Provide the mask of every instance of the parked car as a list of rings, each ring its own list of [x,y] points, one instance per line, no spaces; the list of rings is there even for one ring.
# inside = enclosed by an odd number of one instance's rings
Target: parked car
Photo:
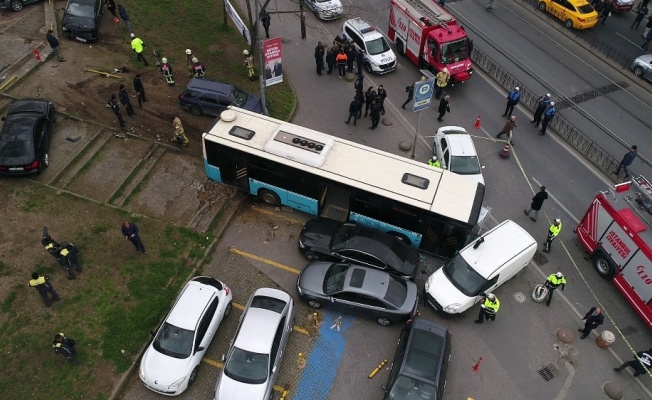
[[[47,100],[37,99],[16,100],[3,119],[4,123],[0,135],[0,174],[9,175],[16,175],[39,174],[49,165],[49,149],[52,137],[52,127],[56,119],[54,104]]]
[[[343,32],[354,44],[358,51],[362,51],[364,55],[364,68],[370,73],[384,74],[392,71],[396,69],[397,63],[396,57],[387,40],[384,35],[377,30],[377,28],[361,18],[356,18],[345,21],[343,25]]]
[[[433,150],[434,154],[439,160],[441,164],[441,168],[446,169],[454,173],[467,176],[484,185],[484,180],[482,172],[483,166],[481,166],[473,141],[471,137],[464,128],[455,126],[445,126],[438,129],[434,137]]]
[[[71,39],[86,43],[96,41],[98,37],[100,17],[103,11],[103,0],[68,0],[61,22],[62,30],[63,35]]]
[[[598,22],[598,14],[593,7],[585,0],[540,0],[538,4],[538,8],[551,14],[556,18],[562,21],[567,28],[586,29],[594,27]]]
[[[380,269],[403,277],[408,279],[414,276],[419,260],[418,250],[397,237],[353,222],[344,223],[330,219],[317,217],[310,220],[305,224],[299,236],[298,244],[300,252],[310,261],[320,260],[341,261],[348,262]]]
[[[12,9],[12,10],[17,12],[22,10],[24,5],[27,5],[36,2],[40,0],[0,0],[0,8],[5,9]]]
[[[227,83],[199,78],[192,78],[188,84],[186,90],[179,95],[178,99],[182,108],[189,111],[194,115],[206,115],[219,116],[223,110],[232,105],[247,110],[259,113],[263,111],[261,99],[257,96],[248,93],[232,85]]]
[[[195,381],[201,361],[223,319],[229,315],[232,308],[232,294],[230,289],[220,281],[208,276],[199,276],[188,282],[181,291],[174,304],[142,358],[139,371],[140,378],[148,389],[163,395],[173,396],[181,394]]]
[[[627,12],[632,10],[634,4],[634,0],[612,0],[613,8],[613,12],[618,13]]]
[[[325,306],[334,308],[343,311],[373,317],[380,325],[387,326],[394,322],[404,322],[411,318],[416,312],[418,304],[418,293],[416,284],[412,281],[402,279],[386,272],[371,268],[356,265],[318,261],[310,263],[303,269],[297,281],[297,291],[299,295],[311,308],[318,309]]]
[[[274,385],[279,372],[284,351],[294,326],[295,309],[292,297],[284,291],[268,288],[260,288],[251,296],[241,317],[239,325],[227,355],[223,357],[224,366],[217,379],[214,398],[221,400],[266,400],[271,398]]]
[[[447,329],[437,323],[423,319],[418,318],[409,321],[404,326],[399,339],[394,359],[392,363],[387,385],[383,387],[385,393],[384,400],[442,399],[446,382],[446,377],[448,365],[451,358],[451,337]]]
[[[305,0],[305,4],[310,8],[319,19],[324,20],[333,20],[337,19],[342,15],[343,11],[343,7],[340,0]]]
[[[635,75],[643,78],[648,81],[652,82],[652,54],[648,53],[640,56],[633,61],[631,68]]]

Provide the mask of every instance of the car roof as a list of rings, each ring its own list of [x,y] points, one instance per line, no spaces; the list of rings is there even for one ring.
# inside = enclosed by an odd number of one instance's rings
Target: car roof
[[[234,346],[244,350],[256,353],[265,354],[269,354],[282,315],[272,311],[260,308],[250,308],[246,311],[237,335]]]
[[[471,136],[465,133],[457,133],[451,134],[449,133],[445,135],[449,144],[450,154],[453,156],[477,156],[477,153],[471,137]]]
[[[652,62],[652,54],[648,54],[650,53],[639,56],[634,60],[643,62],[648,63]]]
[[[580,6],[587,5],[590,3],[586,0],[568,0],[570,3],[577,7]]]
[[[193,90],[201,90],[217,92],[229,95],[233,88],[233,85],[227,83],[198,78],[192,78],[188,84],[186,88]]]
[[[213,287],[206,285],[196,281],[190,281],[184,289],[166,320],[169,323],[180,328],[190,330],[194,330],[204,310],[216,294],[218,290]]]
[[[372,268],[355,265],[351,265],[347,272],[343,289],[345,291],[349,291],[373,296],[379,298],[383,298],[385,295],[389,286],[389,273]]]
[[[423,319],[417,318],[411,324],[408,342],[400,373],[421,379],[437,386],[443,359],[446,354],[447,342],[449,338],[447,329],[437,323]]]
[[[348,19],[344,24],[349,26],[350,28],[354,30],[366,40],[371,40],[377,37],[382,37],[382,35],[375,27],[375,26],[363,19],[358,17],[359,18]],[[361,32],[366,29],[373,29],[367,32]]]
[[[8,115],[16,114],[21,113],[30,113],[47,114],[48,108],[51,104],[50,101],[41,99],[22,99],[14,102],[8,112]]]

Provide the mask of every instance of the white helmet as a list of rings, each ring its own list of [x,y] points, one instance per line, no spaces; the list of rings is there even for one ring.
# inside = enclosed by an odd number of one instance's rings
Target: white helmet
[[[191,49],[186,49],[185,52],[187,55],[193,54],[192,53]]]
[[[556,223],[561,223],[561,222],[560,218],[557,218],[553,221]]]
[[[137,36],[133,33],[131,33],[130,36],[131,38],[135,38]]]
[[[520,89],[517,85],[515,88],[516,91],[519,91]]]
[[[433,155],[432,157],[432,161],[437,161],[437,157]]]
[[[163,57],[161,60],[161,62],[165,64],[166,63],[168,62],[167,58]]]
[[[550,98],[551,96],[550,92],[549,94],[548,92],[546,95],[547,98]]]
[[[494,301],[495,299],[495,295],[493,293],[489,293],[485,296],[491,301]]]
[[[246,56],[250,55],[249,54],[249,51],[245,49],[242,54]]]
[[[199,60],[195,57],[193,57],[192,60],[193,63],[198,63]]]
[[[562,278],[563,276],[564,275],[560,272],[557,272],[556,275],[557,278]]]
[[[551,102],[550,105],[553,106],[556,104],[553,102]]]

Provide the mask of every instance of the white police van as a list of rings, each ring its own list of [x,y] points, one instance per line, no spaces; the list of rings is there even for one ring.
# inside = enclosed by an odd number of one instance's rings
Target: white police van
[[[392,71],[396,69],[397,62],[396,57],[384,35],[366,21],[360,18],[346,20],[343,25],[343,32],[355,45],[358,51],[362,51],[365,56],[364,66],[367,72],[373,73],[384,74]]]

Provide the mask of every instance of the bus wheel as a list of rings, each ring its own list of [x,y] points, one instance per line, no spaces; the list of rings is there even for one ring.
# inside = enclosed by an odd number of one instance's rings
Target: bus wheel
[[[411,242],[409,238],[405,235],[401,233],[395,232],[386,232],[390,235],[393,236],[398,239],[402,241],[408,245],[411,245]]]
[[[259,197],[267,204],[273,206],[280,206],[281,204],[279,196],[274,192],[270,190],[266,189],[261,189],[258,194]]]
[[[603,278],[607,280],[612,280],[616,272],[614,265],[608,260],[606,256],[601,253],[596,253],[593,257],[593,261],[594,267],[597,273]]]

